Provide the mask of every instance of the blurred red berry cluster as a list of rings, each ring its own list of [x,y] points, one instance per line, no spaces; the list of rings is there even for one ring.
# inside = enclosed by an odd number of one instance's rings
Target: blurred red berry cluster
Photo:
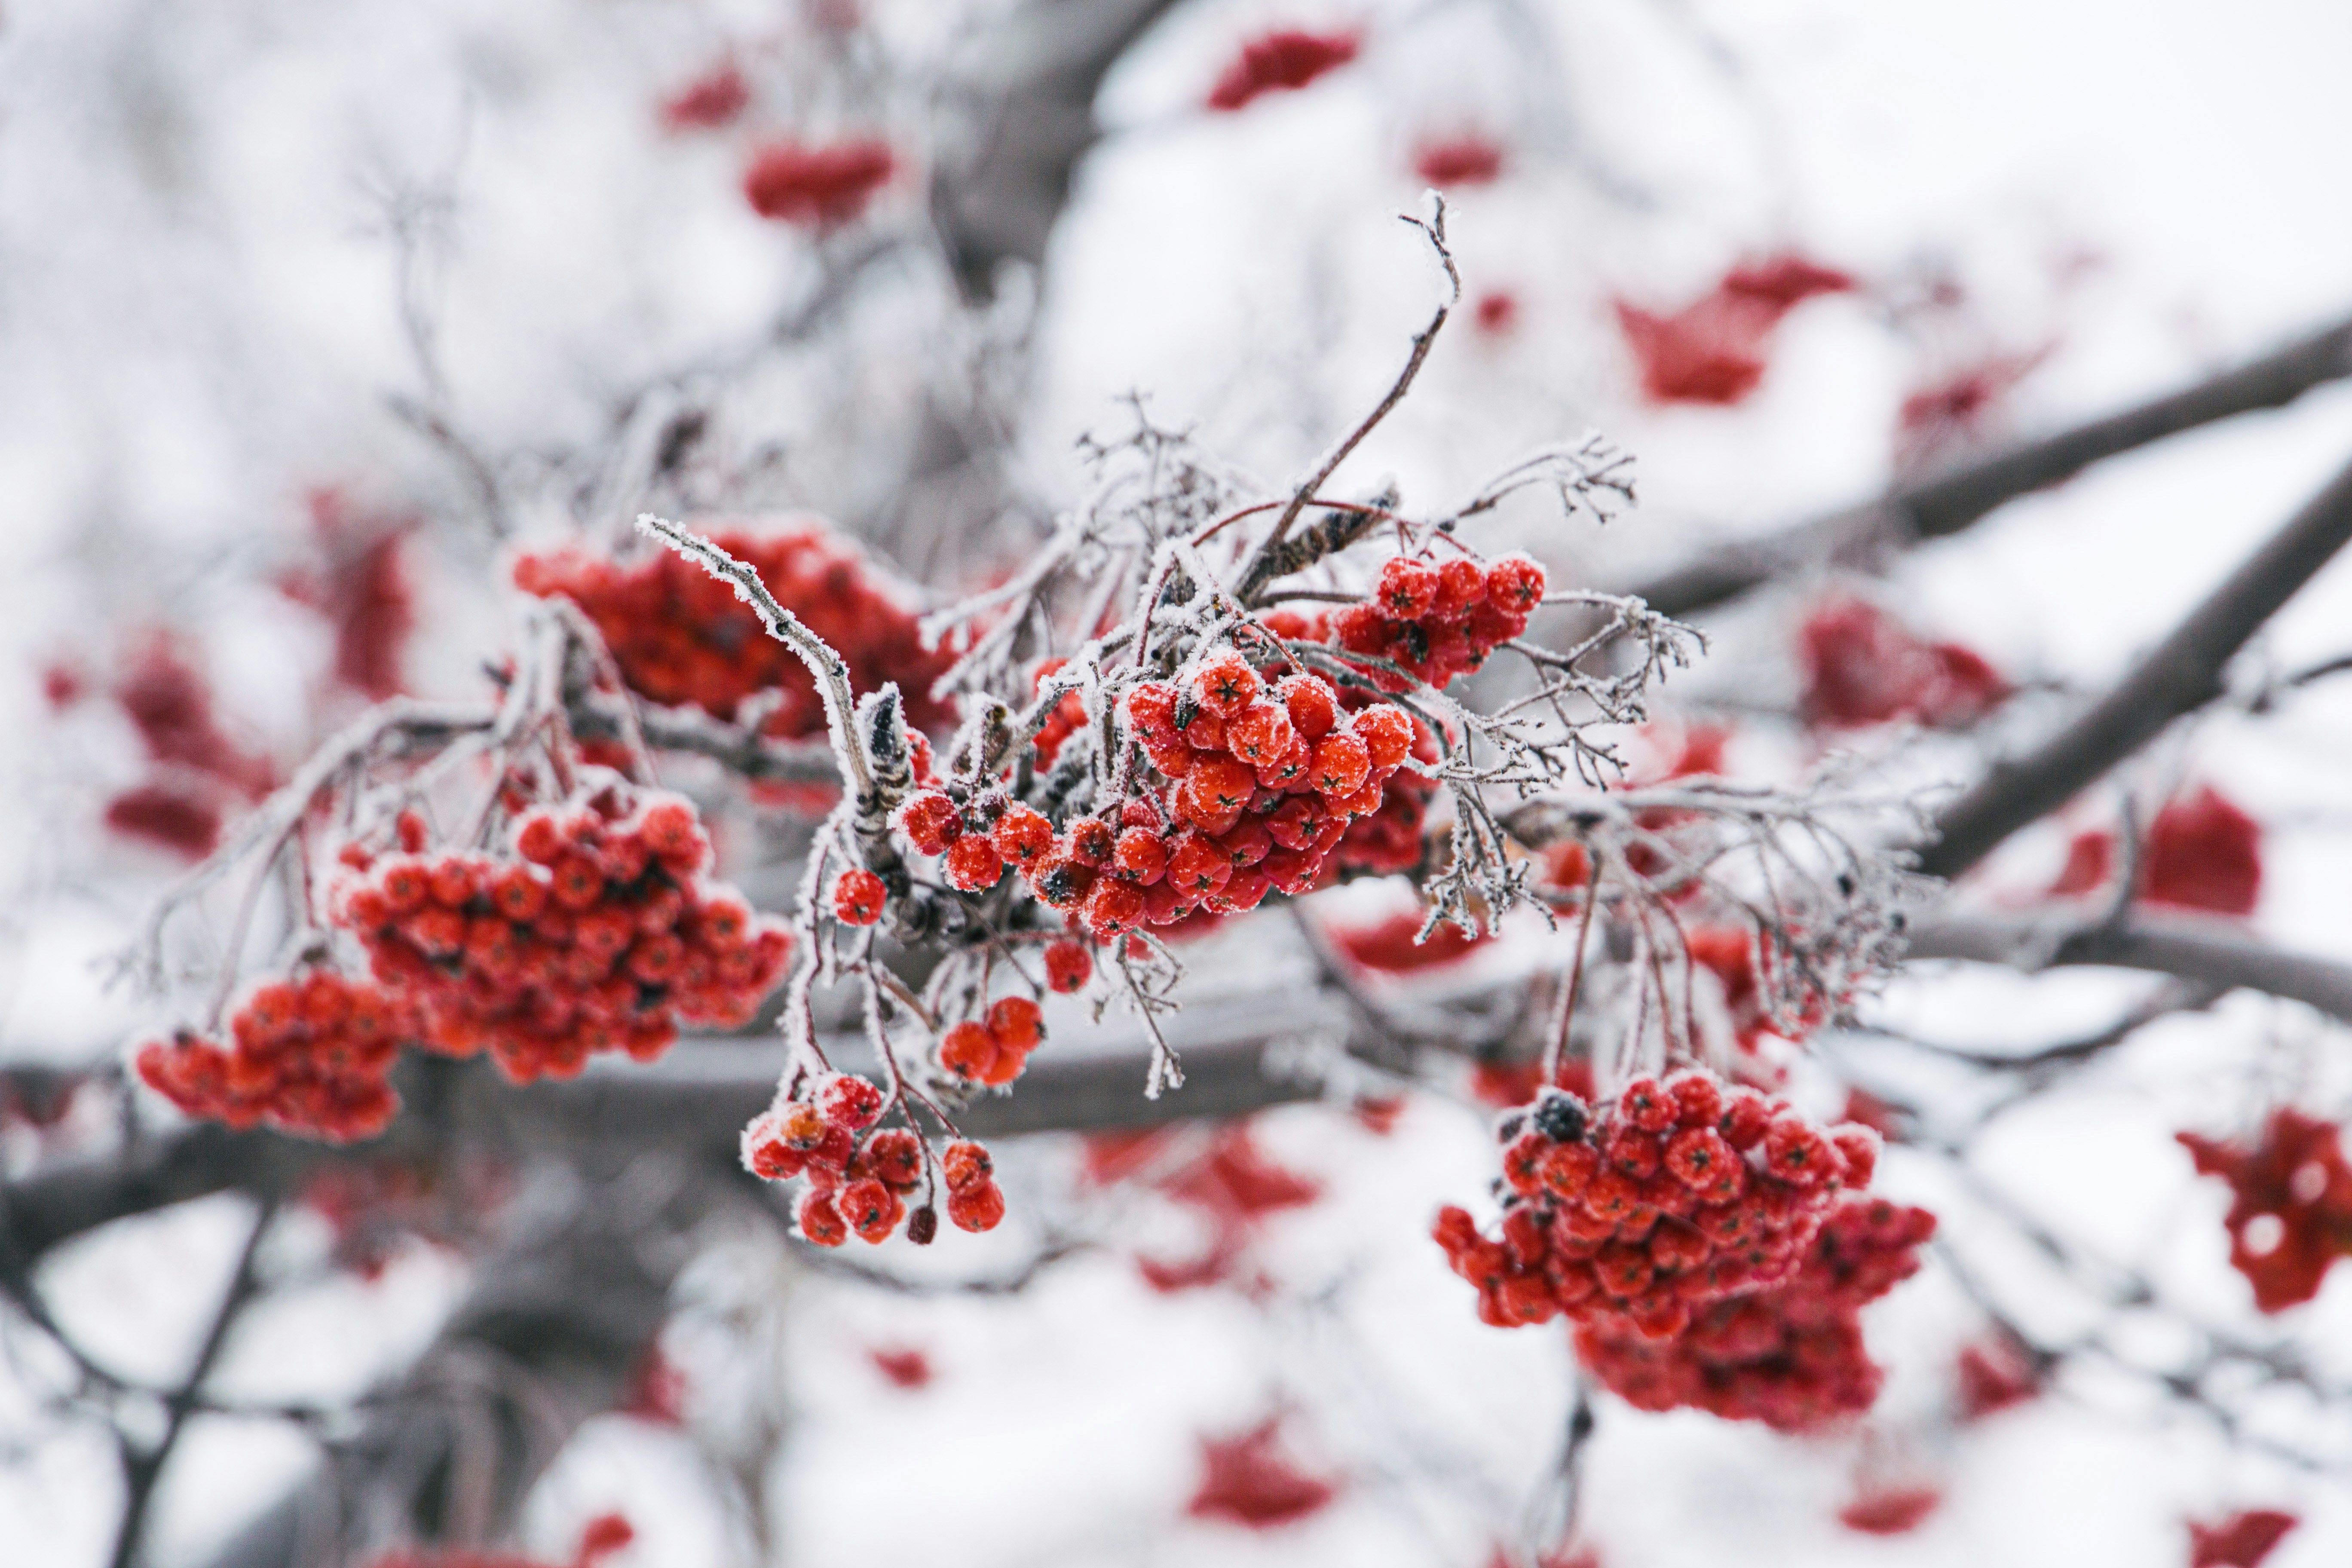
[[[755,693],[781,693],[762,732],[785,739],[822,733],[825,714],[813,678],[793,652],[767,635],[756,615],[723,583],[667,549],[626,563],[579,547],[520,556],[513,568],[516,585],[539,596],[564,595],[581,607],[603,636],[630,688],[658,704],[695,706],[729,721]],[[871,573],[856,548],[820,524],[773,533],[723,530],[709,536],[718,546],[751,567],[782,605],[843,656],[859,695],[895,680],[900,687],[909,723],[919,729],[936,729],[952,721],[952,712],[929,694],[950,656],[923,649],[913,613]]]
[[[1686,403],[1727,406],[1741,403],[1756,390],[1767,368],[1769,340],[1782,318],[1798,304],[1814,296],[1850,291],[1857,286],[1852,276],[1792,254],[1731,268],[1710,292],[1671,314],[1660,315],[1621,300],[1614,306],[1621,330],[1638,364],[1643,395],[1654,403]]]
[[[2176,1137],[2191,1154],[2199,1173],[2225,1180],[2234,1194],[2225,1223],[2231,1237],[2231,1263],[2252,1283],[2258,1310],[2271,1314],[2314,1299],[2333,1262],[2352,1251],[2352,1166],[2347,1166],[2335,1125],[2284,1106],[2274,1109],[2258,1142],[2250,1148],[2182,1131]]]
[[[564,806],[532,810],[515,819],[502,852],[345,852],[352,868],[335,890],[332,919],[366,945],[376,979],[422,1011],[425,1045],[446,1055],[471,1056],[486,1049],[514,1081],[575,1075],[595,1053],[623,1049],[639,1060],[659,1056],[676,1037],[680,1022],[730,1027],[747,1022],[781,979],[791,940],[780,923],[760,918],[735,891],[703,879],[710,849],[692,804],[672,795],[636,791],[609,775]]]
[[[260,799],[276,783],[276,770],[266,756],[245,750],[230,738],[215,710],[212,688],[185,647],[169,633],[159,630],[149,633],[133,652],[111,693],[142,740],[150,763],[150,777],[110,798],[103,814],[109,829],[193,858],[208,855],[216,846],[227,813],[234,805]],[[51,682],[52,700],[62,706],[80,696],[80,679]]]
[[[2256,1568],[2273,1553],[2283,1538],[2301,1522],[2297,1515],[2275,1509],[2245,1510],[2213,1521],[2189,1521],[2190,1568]]]
[[[1285,1449],[1278,1415],[1244,1433],[1225,1438],[1203,1438],[1201,1443],[1201,1479],[1186,1510],[1193,1518],[1216,1520],[1255,1530],[1268,1530],[1296,1522],[1321,1511],[1338,1497],[1339,1483],[1308,1471]]]
[[[1923,1209],[1857,1195],[1841,1198],[1801,1254],[1797,1269],[1780,1283],[1703,1306],[1683,1331],[1664,1341],[1650,1337],[1622,1320],[1601,1319],[1579,1324],[1578,1354],[1603,1384],[1638,1408],[1654,1411],[1695,1407],[1727,1419],[1757,1420],[1786,1432],[1816,1428],[1867,1410],[1875,1401],[1885,1373],[1867,1355],[1859,1310],[1917,1270],[1916,1248],[1933,1235],[1936,1216]],[[1931,1497],[1869,1516],[1853,1528],[1885,1531],[1910,1528],[1934,1502]]]
[[[1937,728],[1958,728],[1983,717],[2010,695],[2011,686],[1979,653],[1956,643],[1927,643],[1874,604],[1843,595],[1816,605],[1799,630],[1798,655],[1803,687],[1799,713],[1808,725],[1835,729],[1855,728],[1905,720]]]
[[[283,1130],[338,1142],[373,1137],[390,1123],[400,1104],[386,1078],[402,1047],[418,1037],[423,1023],[415,1000],[401,991],[322,970],[262,984],[249,992],[232,1016],[226,1046],[182,1030],[172,1041],[147,1044],[138,1053],[135,1065],[142,1079],[189,1116],[222,1121],[241,1131],[266,1122]]]
[[[810,144],[793,141],[772,142],[759,149],[744,176],[743,188],[747,201],[761,217],[810,227],[831,228],[857,218],[898,169],[898,158],[888,142],[876,137],[857,137],[827,143]]]
[[[2252,913],[2259,901],[2263,873],[2261,825],[2245,811],[2208,785],[2168,804],[2149,821],[2139,847],[2137,898],[2150,903],[2241,916]],[[2117,856],[2116,835],[2108,829],[2090,829],[2074,836],[2064,866],[2049,890],[2055,896],[2078,896],[2098,891],[2114,879]]]
[[[1360,35],[1350,32],[1317,33],[1297,29],[1275,29],[1247,40],[1222,72],[1207,97],[1207,107],[1219,111],[1236,111],[1270,92],[1299,89],[1355,59],[1360,46]]]

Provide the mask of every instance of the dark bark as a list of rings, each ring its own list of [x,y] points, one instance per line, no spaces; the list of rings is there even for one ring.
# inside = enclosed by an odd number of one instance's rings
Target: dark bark
[[[2347,466],[2088,710],[2023,757],[2001,763],[1937,816],[1934,840],[1921,852],[1921,869],[1938,877],[1954,879],[1979,862],[2012,833],[2051,812],[2159,734],[2175,720],[2219,698],[2226,666],[2260,627],[2352,539],[2352,466]]]
[[[1945,537],[1965,530],[2011,500],[2063,481],[2095,463],[2223,419],[2290,404],[2311,389],[2352,375],[2352,321],[2347,321],[2171,395],[2064,431],[1956,463],[1927,478],[1898,485],[1881,498],[1748,542],[1726,543],[1634,590],[1654,608],[1681,617],[1720,605],[1775,579],[1824,564],[1868,566],[1875,558],[1916,541]]]

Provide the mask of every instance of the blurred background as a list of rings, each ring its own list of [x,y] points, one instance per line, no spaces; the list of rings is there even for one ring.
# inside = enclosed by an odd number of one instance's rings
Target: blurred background
[[[2352,1554],[2352,1284],[2266,1314],[2229,1264],[2228,1201],[2171,1136],[2250,1137],[2281,1102],[2336,1122],[2352,1101],[2343,1017],[2248,988],[2162,1006],[2147,973],[1923,961],[1783,1063],[1793,1095],[1884,1124],[1886,1189],[1938,1213],[1944,1251],[1866,1320],[1889,1384],[1867,1421],[1813,1436],[1585,1398],[1564,1335],[1485,1328],[1427,1237],[1435,1206],[1486,1191],[1508,1067],[1456,1058],[1202,1107],[1047,1111],[998,1146],[1014,1217],[992,1236],[815,1257],[724,1174],[741,1114],[607,1137],[597,1107],[499,1108],[499,1133],[322,1155],[268,1136],[205,1144],[125,1073],[128,1049],[185,1018],[221,956],[198,939],[160,993],[125,983],[115,962],[156,900],[371,700],[468,698],[513,637],[512,556],[561,541],[621,547],[634,517],[824,516],[926,604],[1003,582],[1088,489],[1087,442],[1176,428],[1272,494],[1357,423],[1394,376],[1444,282],[1404,215],[1441,190],[1464,295],[1412,394],[1346,470],[1354,490],[1453,505],[1530,447],[1597,430],[1637,460],[1641,504],[1607,523],[1506,508],[1481,546],[1532,552],[1561,584],[1644,591],[1712,639],[1645,743],[1727,736],[1727,774],[1779,778],[1849,748],[1932,804],[2104,689],[2336,472],[2351,448],[2352,217],[2352,11],[2327,0],[1882,5],[1832,0],[522,0],[499,5],[12,1],[0,9],[0,1560],[35,1565],[428,1561],[475,1526],[533,1562],[688,1568],[906,1559],[990,1565],[1287,1562],[1456,1565],[2247,1563],[2258,1553],[2189,1529],[2261,1509],[2296,1516],[2267,1562],[2306,1568]],[[2077,858],[2083,837],[2209,789],[2245,823],[2257,893],[2182,900],[2282,951],[2352,964],[2352,683],[2290,679],[2352,653],[2352,576],[2332,570],[2266,625],[2219,703],[2169,731],[2122,779],[2017,834],[1963,890],[1974,910],[2031,921],[2107,880]],[[1360,940],[1354,983],[1416,1017],[1471,1016],[1546,964],[1541,922],[1459,952],[1396,953],[1406,886],[1375,879],[1315,896],[1317,925]],[[1819,616],[1841,595],[2000,672],[1990,716],[1836,708]],[[1956,472],[1987,493],[1972,515],[1867,551],[1773,555],[1738,595],[1691,589],[1694,565]],[[692,757],[664,779],[698,797],[729,876],[765,910],[789,908],[813,818]],[[1210,1042],[1267,996],[1328,989],[1297,925],[1267,912],[1187,952]],[[2014,482],[1969,468],[2301,345],[2268,390]],[[579,1373],[541,1399],[488,1323],[519,1299],[575,1308]],[[1900,1042],[2015,1054],[2090,1035],[2147,1016],[2067,1072],[1985,1074]],[[485,1422],[425,1505],[389,1427]],[[761,1035],[678,1047],[686,1079],[758,1083],[782,1049]],[[1054,1038],[1073,1058],[1132,1049],[1132,1026],[1070,1006]],[[1262,1023],[1271,1083],[1331,1026]],[[601,1265],[544,1273],[551,1233]]]

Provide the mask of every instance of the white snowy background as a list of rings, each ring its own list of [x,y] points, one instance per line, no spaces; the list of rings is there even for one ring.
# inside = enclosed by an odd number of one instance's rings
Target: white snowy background
[[[1895,410],[1918,364],[1862,298],[1827,298],[1790,316],[1762,390],[1738,411],[1642,408],[1605,301],[1678,305],[1739,258],[1787,244],[1874,279],[1937,266],[1966,281],[2000,352],[2059,345],[2001,413],[2011,430],[2046,429],[2175,384],[2352,308],[2352,10],[2335,0],[1981,0],[1964,5],[1830,0],[1508,0],[1446,5],[1207,2],[1181,6],[1107,85],[1108,126],[1055,243],[1023,464],[1042,494],[1071,493],[1071,441],[1132,388],[1271,479],[1309,458],[1384,384],[1435,287],[1425,250],[1391,216],[1418,203],[1408,149],[1429,126],[1481,125],[1516,150],[1502,181],[1452,203],[1466,285],[1517,293],[1520,328],[1494,341],[1457,325],[1411,404],[1349,472],[1442,500],[1538,439],[1598,426],[1639,457],[1644,509],[1618,522],[1531,536],[1553,561],[1625,566],[1863,496],[1888,478]],[[423,271],[448,384],[469,429],[497,449],[593,438],[614,387],[749,339],[808,285],[807,241],[742,204],[740,139],[664,137],[653,105],[733,40],[775,34],[782,7],[754,4],[14,0],[0,16],[0,1055],[87,1061],[152,1021],[93,971],[166,869],[100,843],[94,804],[136,754],[129,733],[51,721],[37,671],[167,611],[202,626],[236,720],[284,752],[300,745],[306,621],[250,579],[299,536],[307,486],[455,496],[443,460],[381,407],[419,377],[401,321],[386,192],[438,192]],[[782,1376],[795,1415],[781,1483],[786,1562],[1000,1564],[1484,1564],[1556,1456],[1571,1366],[1556,1331],[1486,1330],[1424,1237],[1434,1206],[1483,1192],[1492,1159],[1481,1113],[1431,1094],[1385,1139],[1318,1108],[1268,1114],[1263,1139],[1328,1194],[1276,1222],[1265,1256],[1302,1291],[1346,1279],[1335,1310],[1259,1310],[1225,1291],[1156,1296],[1119,1256],[1066,1262],[1015,1298],[907,1297],[782,1274],[759,1247],[722,1245],[689,1282],[676,1353],[706,1385]],[[1936,1419],[1971,1310],[1933,1266],[1870,1316],[1892,1382],[1878,1417],[1894,1463],[1948,1493],[1916,1533],[1878,1541],[1840,1528],[1853,1449],[1602,1402],[1583,1526],[1612,1568],[1758,1563],[2129,1567],[2187,1561],[2181,1519],[2270,1503],[2303,1513],[2274,1568],[2352,1561],[2347,1485],[2239,1450],[2130,1378],[2081,1373],[2037,1404],[1951,1435]],[[2352,453],[2352,387],[2108,465],[1905,561],[1892,599],[2015,673],[2091,688],[2112,676]],[[2221,1187],[2194,1182],[2171,1130],[2245,1126],[2247,1056],[2272,1052],[2267,1086],[2326,1111],[2352,1105],[2352,1041],[2289,1007],[2245,997],[2150,1030],[1981,1146],[1981,1177],[2238,1334],[2291,1336],[2341,1377],[2352,1370],[2352,1279],[2280,1320],[2258,1320],[2224,1258]],[[2284,944],[2352,960],[2352,701],[2324,689],[2262,724],[2219,717],[2168,742],[2158,764],[2219,782],[2271,826],[2260,929]],[[102,1364],[160,1382],[181,1369],[247,1222],[226,1198],[117,1226],[58,1259],[45,1283]],[[215,1386],[226,1398],[333,1399],[401,1366],[465,1285],[462,1264],[420,1246],[372,1285],[333,1276],[246,1325]],[[614,1568],[731,1564],[735,1545],[678,1438],[615,1418],[583,1433],[532,1505],[533,1544],[565,1557],[583,1519],[617,1506],[641,1531]],[[1282,1402],[1307,1458],[1353,1479],[1339,1506],[1264,1537],[1183,1519],[1201,1432],[1234,1432]],[[1969,973],[1906,979],[1879,1005],[1920,1034],[1982,1046],[2053,1039],[2102,1021],[2132,982]],[[0,1561],[63,1568],[103,1561],[116,1482],[96,1434],[8,1451],[0,1470]],[[199,1422],[164,1482],[158,1560],[193,1563],[301,1469],[308,1448],[265,1424]],[[818,429],[831,405],[900,419],[943,348],[920,278],[873,303],[858,353],[776,381],[776,430]],[[1310,89],[1219,118],[1194,108],[1239,37],[1296,21],[1366,26],[1364,58]],[[2062,1334],[2081,1303],[2032,1272],[1932,1163],[1894,1155],[1884,1181],[2005,1268]],[[2286,667],[2347,651],[2352,574],[2339,564],[2289,606],[2252,657]],[[449,548],[425,597],[480,626],[416,650],[427,689],[492,641],[487,558]],[[1786,681],[1777,622],[1744,612],[1689,689],[1734,695]],[[873,21],[906,59],[949,56],[995,5],[877,0]],[[782,1326],[773,1363],[698,1363],[697,1318],[757,1306]],[[1014,1205],[1053,1205],[1076,1150],[1047,1139],[1012,1151]],[[786,465],[803,500],[846,506],[857,492],[814,439]],[[981,1277],[1020,1261],[1018,1225],[924,1259]],[[940,1374],[918,1393],[890,1388],[864,1352],[919,1345]],[[1992,879],[2031,888],[2063,847],[2053,830],[2014,845]],[[919,222],[919,180],[902,176],[872,221]],[[767,106],[773,124],[824,125],[822,91]],[[0,1365],[0,1432],[29,1415]]]

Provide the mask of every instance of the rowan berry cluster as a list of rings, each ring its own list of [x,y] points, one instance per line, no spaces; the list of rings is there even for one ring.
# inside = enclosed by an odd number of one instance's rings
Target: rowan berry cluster
[[[1042,1042],[1045,1034],[1039,1006],[1026,997],[1006,996],[992,1003],[982,1018],[956,1023],[944,1031],[940,1048],[940,1063],[963,1081],[999,1088],[1011,1084],[1024,1070],[1028,1055]]]
[[[745,199],[761,217],[811,227],[830,228],[857,218],[898,168],[898,159],[887,142],[865,136],[821,145],[782,141],[761,147],[744,176]]]
[[[680,1022],[732,1027],[748,1021],[781,978],[791,940],[780,923],[760,918],[734,890],[704,880],[710,848],[691,803],[672,795],[638,791],[606,774],[566,805],[529,811],[513,822],[506,852],[350,854],[355,865],[336,891],[332,918],[368,948],[375,978],[421,1009],[425,1046],[456,1057],[488,1051],[513,1081],[575,1075],[596,1052],[624,1050],[639,1060],[659,1056],[676,1037]]]
[[[1367,668],[1368,676],[1386,689],[1403,690],[1415,679],[1438,688],[1481,667],[1495,647],[1520,637],[1547,590],[1546,570],[1530,557],[1514,553],[1486,564],[1465,556],[1438,563],[1399,555],[1385,562],[1370,601],[1341,608],[1328,618],[1325,634],[1342,652],[1382,659],[1400,668],[1411,680],[1383,668]]]
[[[573,601],[595,625],[630,687],[657,704],[695,706],[729,721],[754,694],[775,693],[776,706],[761,725],[765,734],[797,739],[824,732],[826,714],[813,677],[789,647],[767,636],[755,613],[736,598],[730,586],[669,550],[627,563],[573,546],[520,557],[512,574],[519,588],[542,597],[561,595]],[[711,535],[713,542],[754,569],[779,602],[842,655],[860,695],[895,679],[900,687],[910,725],[933,730],[952,721],[950,710],[929,696],[930,685],[947,667],[949,656],[923,648],[913,613],[872,576],[855,547],[820,524],[772,533],[727,530]]]
[[[964,892],[986,891],[1015,869],[1039,904],[1064,913],[1099,942],[1175,922],[1200,910],[1223,916],[1254,910],[1271,890],[1300,894],[1318,885],[1352,823],[1381,810],[1384,786],[1412,756],[1417,732],[1412,717],[1385,702],[1351,715],[1322,678],[1301,672],[1270,683],[1236,651],[1208,658],[1183,682],[1149,681],[1129,690],[1121,704],[1129,729],[1165,783],[1124,801],[1114,812],[1080,817],[1058,831],[1042,812],[989,791],[961,805],[943,789],[920,790],[900,808],[897,825],[918,854],[941,857],[947,882]],[[1062,973],[1076,971],[1066,954]]]
[[[877,1128],[891,1108],[889,1097],[872,1081],[856,1075],[829,1073],[804,1078],[787,1099],[750,1123],[741,1137],[744,1167],[766,1181],[806,1180],[794,1216],[803,1237],[821,1247],[840,1247],[852,1232],[877,1245],[905,1226],[908,1240],[926,1245],[935,1237],[939,1215],[927,1196],[933,1184],[929,1147],[916,1131],[907,1127]],[[968,1232],[992,1230],[1003,1218],[1005,1204],[987,1150],[976,1142],[950,1142],[938,1158],[937,1185],[945,1186],[949,1220]],[[926,1200],[910,1211],[907,1199],[925,1188]]]
[[[1498,1327],[1541,1323],[1558,1315],[1662,1341],[1685,1333],[1700,1306],[1781,1282],[1802,1263],[1825,1215],[1842,1192],[1867,1186],[1881,1146],[1876,1134],[1858,1125],[1817,1128],[1782,1102],[1693,1068],[1667,1079],[1637,1078],[1596,1112],[1573,1095],[1553,1089],[1500,1123],[1506,1206],[1499,1238],[1484,1237],[1466,1211],[1449,1205],[1433,1231],[1456,1272],[1478,1287],[1480,1319]]]
[[[340,1142],[373,1137],[389,1124],[400,1104],[386,1078],[404,1044],[417,1038],[422,1021],[412,1001],[397,991],[320,968],[298,977],[269,981],[250,990],[232,1016],[226,1046],[183,1030],[171,1041],[145,1045],[135,1063],[142,1079],[191,1117],[218,1121],[241,1131],[265,1122],[289,1131]]]
[[[1576,1341],[1579,1356],[1606,1387],[1644,1411],[1699,1408],[1724,1418],[1758,1420],[1783,1431],[1806,1431],[1867,1410],[1874,1402],[1885,1375],[1866,1353],[1859,1310],[1917,1271],[1916,1249],[1933,1235],[1936,1216],[1925,1210],[1876,1198],[1848,1196],[1825,1217],[1793,1276],[1776,1287],[1755,1290],[1702,1308],[1682,1333],[1662,1342],[1620,1322],[1601,1319],[1580,1325]]]
[[[2231,1236],[2231,1263],[2251,1282],[2258,1309],[2270,1314],[2314,1299],[2333,1262],[2352,1252],[2352,1166],[2347,1166],[2335,1125],[2284,1106],[2274,1109],[2260,1141],[2252,1149],[2180,1131],[2178,1141],[2191,1152],[2199,1173],[2221,1178],[2231,1185],[2234,1197],[2225,1222]]]

